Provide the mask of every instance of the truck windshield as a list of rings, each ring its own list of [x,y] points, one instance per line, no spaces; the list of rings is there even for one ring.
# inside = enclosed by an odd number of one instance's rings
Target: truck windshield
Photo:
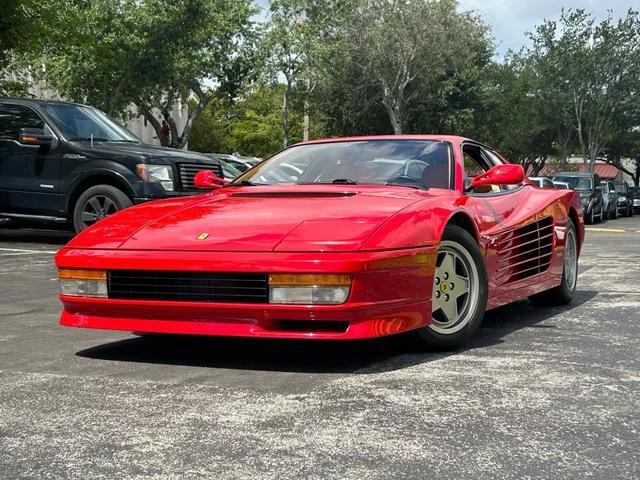
[[[47,113],[54,121],[56,126],[67,140],[71,141],[82,140],[88,140],[92,137],[97,141],[103,141],[140,143],[139,139],[126,129],[118,124],[103,112],[94,108],[76,105],[58,104],[51,104],[44,107]]]
[[[591,177],[584,176],[555,176],[553,180],[567,183],[571,189],[586,191],[592,190],[592,181]]]

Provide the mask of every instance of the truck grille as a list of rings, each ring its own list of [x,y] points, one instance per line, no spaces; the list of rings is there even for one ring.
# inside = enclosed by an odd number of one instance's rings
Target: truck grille
[[[180,181],[183,190],[197,190],[194,186],[194,177],[197,172],[203,170],[210,170],[217,176],[222,178],[223,175],[221,166],[216,164],[188,163],[179,163],[178,166]]]
[[[255,273],[231,273],[209,272],[179,271],[113,270],[109,272],[108,283],[109,298],[119,299],[138,300],[188,301],[201,302],[232,303],[250,303],[259,304],[268,303],[268,283],[267,274]]]

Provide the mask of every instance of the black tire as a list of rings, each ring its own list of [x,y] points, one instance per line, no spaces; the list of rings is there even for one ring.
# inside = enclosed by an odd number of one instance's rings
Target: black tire
[[[488,293],[488,280],[485,262],[481,249],[471,235],[464,229],[455,225],[448,225],[443,234],[441,242],[453,243],[467,251],[477,271],[477,281],[474,288],[477,289],[477,300],[474,306],[469,309],[466,316],[467,320],[464,326],[453,333],[440,333],[434,330],[431,325],[419,329],[413,332],[415,338],[421,347],[425,347],[431,350],[450,350],[458,348],[467,342],[474,336],[481,324],[485,313]]]
[[[566,262],[564,263],[562,279],[560,285],[529,297],[530,301],[535,305],[542,306],[563,305],[567,305],[573,300],[577,283],[578,267],[578,247],[576,230],[572,220],[570,218],[568,222],[566,235],[568,239],[569,231],[572,231],[576,243],[575,244],[575,274],[572,289],[568,284],[566,276]]]
[[[608,209],[603,209],[602,213],[601,214],[601,221],[607,221],[609,220],[609,216]]]
[[[75,231],[77,233],[87,228],[97,221],[132,205],[131,199],[123,192],[117,188],[109,185],[98,185],[89,188],[80,195],[75,205],[73,219]],[[95,212],[95,219],[90,219],[91,212]]]
[[[612,219],[614,219],[614,220],[618,218],[618,209],[616,205],[616,209],[615,207],[613,214]]]
[[[590,209],[589,211],[588,209],[587,214],[585,217],[585,220],[587,224],[593,225],[595,222],[595,216],[594,209],[595,211],[595,206]]]

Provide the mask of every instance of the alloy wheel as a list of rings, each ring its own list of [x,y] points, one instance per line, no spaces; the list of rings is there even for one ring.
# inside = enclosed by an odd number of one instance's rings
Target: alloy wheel
[[[442,241],[439,247],[437,257],[432,296],[432,322],[429,328],[437,333],[444,334],[452,334],[464,328],[473,317],[477,308],[479,296],[479,281],[478,270],[470,253],[459,243],[451,241]]]
[[[82,213],[82,221],[84,228],[88,227],[100,220],[118,211],[117,205],[112,199],[104,195],[95,195],[87,200],[83,206]]]
[[[569,229],[568,228],[565,243],[564,267],[566,286],[571,291],[575,290],[577,279],[577,259],[578,261],[576,236],[573,229]]]

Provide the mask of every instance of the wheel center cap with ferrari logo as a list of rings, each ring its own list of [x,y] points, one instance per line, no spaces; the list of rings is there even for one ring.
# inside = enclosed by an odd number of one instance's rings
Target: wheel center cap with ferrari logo
[[[442,293],[447,293],[449,289],[448,284],[445,282],[444,282],[440,285],[440,289]]]

